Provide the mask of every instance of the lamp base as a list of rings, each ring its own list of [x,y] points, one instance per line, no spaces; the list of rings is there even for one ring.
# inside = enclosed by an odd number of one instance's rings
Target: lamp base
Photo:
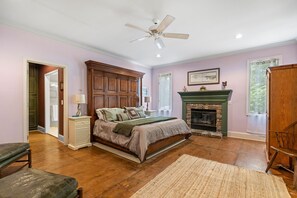
[[[76,116],[79,117],[82,115],[80,110],[76,112]]]
[[[79,117],[81,116],[81,113],[80,104],[78,104],[77,109],[76,116]]]

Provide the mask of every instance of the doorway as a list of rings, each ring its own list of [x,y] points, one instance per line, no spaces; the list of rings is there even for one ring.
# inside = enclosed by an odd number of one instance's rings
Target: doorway
[[[59,103],[58,79],[58,69],[53,71],[45,74],[44,77],[44,81],[45,89],[44,87],[45,99],[45,132],[57,138],[58,138],[59,124],[59,111],[58,107]]]
[[[36,130],[52,135],[65,144],[68,144],[68,129],[67,120],[68,118],[63,115],[67,115],[68,107],[68,103],[64,103],[64,98],[67,98],[67,84],[63,83],[67,80],[66,70],[67,71],[65,66],[52,66],[52,64],[46,64],[33,61],[28,61],[26,65],[26,74],[27,74],[25,79],[26,83],[25,90],[25,103],[27,107],[24,111],[24,130],[24,137],[25,141],[28,141],[28,131],[36,131]],[[31,77],[33,73],[35,77]],[[35,98],[31,99],[33,95]],[[33,105],[36,108],[32,108]],[[67,132],[64,134],[65,130]]]

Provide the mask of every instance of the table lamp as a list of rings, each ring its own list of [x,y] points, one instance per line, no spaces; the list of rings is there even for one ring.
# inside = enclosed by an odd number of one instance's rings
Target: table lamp
[[[76,117],[77,115],[78,117],[81,116],[81,109],[80,104],[82,104],[86,103],[85,96],[84,94],[76,94],[74,98],[74,103],[78,104],[77,109]]]
[[[147,104],[146,111],[148,111],[148,104],[151,100],[151,97],[147,96],[144,97],[144,102],[148,103]]]

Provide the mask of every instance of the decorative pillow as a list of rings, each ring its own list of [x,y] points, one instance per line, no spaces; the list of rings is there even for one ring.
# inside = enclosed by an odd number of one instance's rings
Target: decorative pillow
[[[119,113],[121,114],[117,114],[117,118],[119,121],[123,121],[128,120],[130,119],[128,114],[126,113]]]
[[[144,111],[143,106],[138,106],[140,107],[125,107],[126,110],[131,110],[132,109],[136,111],[139,115],[139,117],[143,118],[147,116],[144,114]]]
[[[128,109],[127,111],[131,119],[135,119],[140,118],[140,116],[136,110],[134,109]]]
[[[123,108],[127,110],[131,109],[135,109],[137,107],[125,107]]]
[[[104,120],[106,120],[106,118],[103,110],[101,109],[96,109],[96,113],[99,119]]]
[[[102,108],[102,109],[104,112],[107,120],[110,121],[116,121],[117,119],[117,114],[123,113],[124,111],[123,109],[119,108]]]
[[[144,112],[143,111],[139,111],[138,113],[141,118],[145,118],[146,116]]]
[[[138,106],[140,107],[136,107],[135,110],[139,112],[141,111],[142,113],[144,110],[143,106]]]

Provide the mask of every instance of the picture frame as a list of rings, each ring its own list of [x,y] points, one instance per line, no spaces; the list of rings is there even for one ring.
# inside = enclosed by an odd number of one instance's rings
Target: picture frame
[[[215,84],[219,84],[220,82],[220,68],[213,68],[211,69],[197,70],[193,71],[189,71],[187,75],[188,86],[199,85]]]

